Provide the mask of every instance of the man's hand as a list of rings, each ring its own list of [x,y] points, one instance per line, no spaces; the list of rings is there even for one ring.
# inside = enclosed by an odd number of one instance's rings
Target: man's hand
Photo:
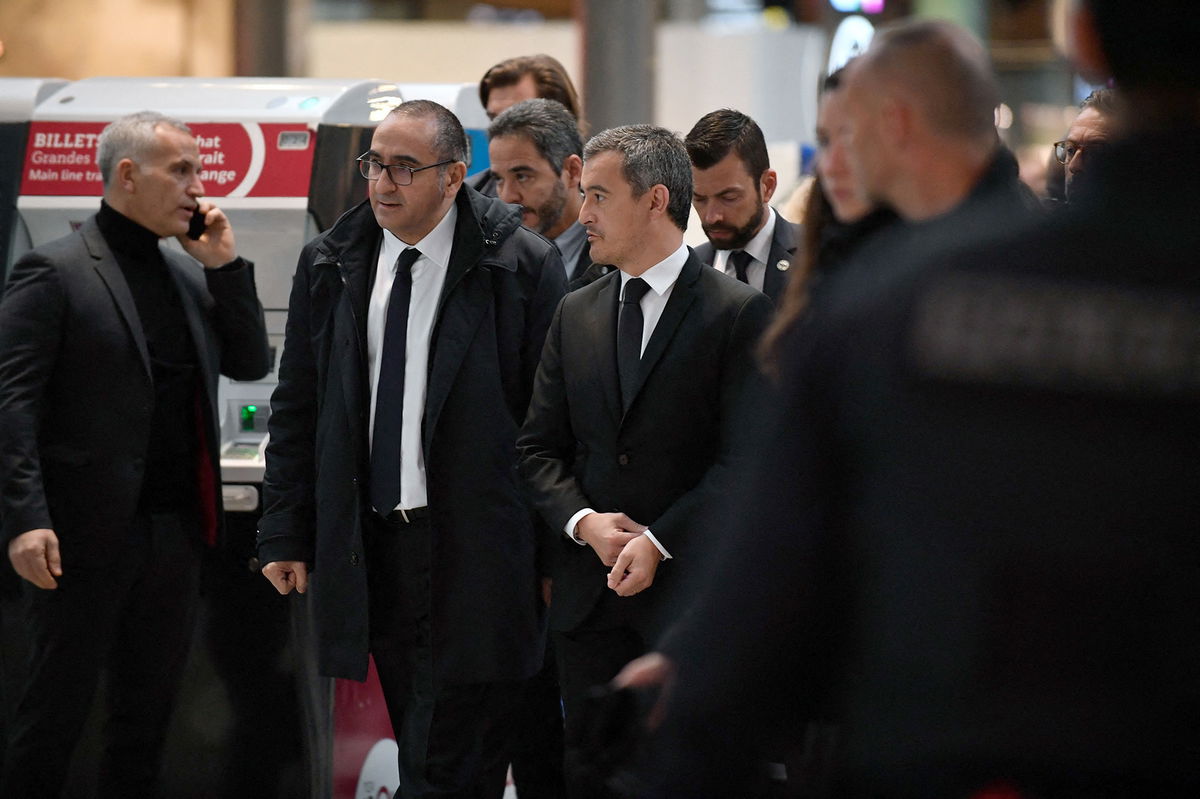
[[[589,513],[576,524],[577,537],[592,547],[605,566],[612,567],[625,546],[647,529],[645,525],[638,524],[622,513]]]
[[[8,547],[8,554],[11,564],[18,575],[41,589],[57,589],[57,578],[63,575],[58,538],[52,529],[40,528],[25,532],[11,540]]]
[[[611,682],[615,689],[629,688],[642,689],[656,688],[658,696],[646,719],[646,727],[653,731],[661,724],[666,714],[666,708],[674,683],[677,671],[675,663],[661,652],[653,651],[628,663]]]
[[[553,580],[549,577],[542,577],[540,581],[541,597],[544,604],[547,608],[551,605]]]
[[[193,240],[184,235],[176,237],[186,252],[199,261],[208,269],[218,268],[236,259],[235,241],[232,228],[225,214],[211,202],[204,200],[199,200],[198,204],[200,212],[205,213],[206,230],[198,240]]]
[[[639,535],[627,543],[618,556],[608,577],[608,587],[623,597],[631,596],[644,590],[652,584],[658,566],[662,558],[662,553],[647,536]]]
[[[302,561],[279,561],[269,563],[262,568],[262,572],[280,594],[285,595],[291,592],[293,588],[300,594],[306,593],[308,585],[307,564]]]

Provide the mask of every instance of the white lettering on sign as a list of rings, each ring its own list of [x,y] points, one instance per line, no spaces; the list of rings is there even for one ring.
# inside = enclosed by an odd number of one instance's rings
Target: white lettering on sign
[[[221,149],[221,136],[197,136],[196,141],[198,148],[203,149]]]
[[[90,155],[78,152],[56,153],[36,150],[31,153],[30,158],[31,163],[38,165],[66,165],[87,166],[92,164],[93,159]]]
[[[202,182],[209,183],[214,183],[221,186],[224,186],[236,179],[238,175],[236,171],[232,170],[202,170],[199,176]]]
[[[37,132],[34,136],[34,148],[59,149],[86,149],[90,150],[95,148],[99,137],[99,133],[83,133]]]
[[[199,157],[202,164],[206,166],[225,164],[225,152],[218,152],[202,152]]]

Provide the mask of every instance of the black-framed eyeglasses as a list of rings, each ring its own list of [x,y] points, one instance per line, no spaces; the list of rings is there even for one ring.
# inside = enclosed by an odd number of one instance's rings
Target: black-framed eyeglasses
[[[445,160],[422,167],[411,167],[406,165],[392,164],[384,164],[373,158],[368,154],[362,155],[355,159],[358,163],[360,174],[368,180],[377,180],[387,169],[391,181],[397,186],[407,186],[412,184],[414,173],[454,163],[454,159]]]
[[[1066,165],[1081,151],[1089,150],[1096,154],[1100,153],[1107,148],[1108,143],[1098,141],[1083,145],[1068,140],[1064,140],[1053,143],[1055,159],[1061,164]]]

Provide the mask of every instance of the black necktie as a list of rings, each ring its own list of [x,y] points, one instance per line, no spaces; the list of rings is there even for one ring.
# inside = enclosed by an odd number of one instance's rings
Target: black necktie
[[[618,366],[623,408],[627,411],[634,397],[639,375],[644,321],[640,301],[650,287],[642,278],[632,278],[626,284],[621,302],[618,323]]]
[[[749,266],[753,259],[751,255],[743,250],[735,250],[730,253],[729,258],[734,267],[737,280],[748,284],[748,276],[747,271]]]
[[[416,248],[406,248],[398,258],[386,316],[380,359],[370,465],[370,498],[373,506],[382,516],[390,513],[399,503],[400,487],[401,439],[405,373],[407,325],[412,286],[411,266],[421,255]]]

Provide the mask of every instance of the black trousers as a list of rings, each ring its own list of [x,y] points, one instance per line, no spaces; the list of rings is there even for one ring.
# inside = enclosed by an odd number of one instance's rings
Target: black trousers
[[[608,799],[619,795],[608,788],[604,782],[609,775],[608,761],[620,746],[620,742],[607,742],[604,746],[611,751],[595,751],[596,742],[584,730],[593,726],[595,709],[587,699],[592,689],[609,683],[628,662],[646,653],[648,644],[629,618],[635,604],[607,590],[587,619],[574,630],[554,633],[553,639],[558,659],[560,684],[565,712],[565,748],[564,767],[568,796],[572,799]]]
[[[431,541],[428,520],[386,522],[372,515],[365,529],[365,551],[370,601],[370,645],[398,747],[400,794],[405,799],[499,799],[504,791],[503,727],[520,687],[518,681],[450,685],[435,678],[432,659],[431,616]]]
[[[32,589],[29,619],[33,641],[28,681],[15,715],[0,795],[29,799],[59,796],[103,671],[107,669],[107,709],[98,796],[126,799],[155,796],[163,743],[187,657],[197,603],[202,546],[196,517],[176,514],[139,514],[131,524],[125,545],[101,566],[72,560],[69,549],[64,552],[63,573],[55,590]]]

